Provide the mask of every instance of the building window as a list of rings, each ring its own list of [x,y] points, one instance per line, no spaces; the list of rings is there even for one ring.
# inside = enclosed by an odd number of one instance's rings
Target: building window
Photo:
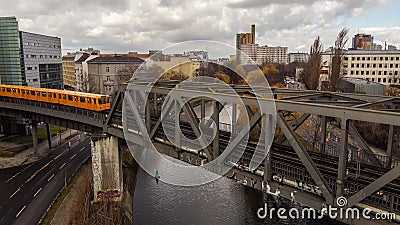
[[[27,67],[27,70],[32,70],[32,67]]]
[[[110,76],[107,76],[106,79],[106,81],[110,81]]]
[[[374,71],[372,71],[372,75],[376,75],[376,72]]]
[[[380,68],[382,68],[382,64],[380,62],[379,67]]]
[[[365,61],[365,57],[362,57],[362,60]]]
[[[110,71],[110,67],[106,67],[105,69],[108,74]]]
[[[371,61],[371,57],[367,57],[368,62],[370,59]]]
[[[375,78],[372,78],[373,83],[375,80]]]
[[[386,83],[386,78],[383,78],[383,83]]]
[[[384,71],[384,75],[387,75],[387,71]]]
[[[364,75],[364,71],[361,71],[361,75]]]
[[[378,71],[378,75],[382,75],[382,71]]]
[[[366,71],[366,75],[369,75],[370,73],[370,71]]]
[[[378,82],[381,82],[381,78],[378,78]]]

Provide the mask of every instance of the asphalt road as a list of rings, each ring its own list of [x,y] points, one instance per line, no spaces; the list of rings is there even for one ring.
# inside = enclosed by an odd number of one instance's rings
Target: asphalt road
[[[80,143],[76,140],[77,145],[73,145],[70,150],[68,146],[68,142],[56,148],[46,157],[36,162],[18,167],[4,169],[0,170],[0,225],[9,225],[13,224],[22,225],[38,224],[41,218],[53,200],[65,184],[65,179],[67,180],[79,169],[82,164],[90,155],[90,138],[84,138]]]

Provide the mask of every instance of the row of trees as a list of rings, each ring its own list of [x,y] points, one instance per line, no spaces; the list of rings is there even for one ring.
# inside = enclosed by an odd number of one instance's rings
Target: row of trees
[[[327,81],[323,82],[321,88],[324,90],[333,91],[333,92],[338,90],[340,81],[343,76],[342,62],[345,51],[344,50],[346,45],[348,41],[348,36],[349,28],[343,28],[338,34],[335,43],[334,47],[331,48],[332,61]],[[320,82],[320,78],[322,62],[322,53],[323,49],[319,35],[315,40],[313,44],[310,49],[310,56],[309,60],[306,65],[304,73],[302,75],[302,79],[307,89],[312,90],[318,89]]]

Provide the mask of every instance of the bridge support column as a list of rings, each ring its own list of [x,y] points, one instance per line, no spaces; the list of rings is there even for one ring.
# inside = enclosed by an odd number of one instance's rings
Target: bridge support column
[[[272,176],[271,157],[271,153],[272,149],[270,147],[269,143],[272,143],[273,139],[273,119],[272,115],[266,115],[264,118],[264,132],[265,130],[264,143],[265,151],[268,153],[264,161],[264,181],[268,183],[272,180]]]
[[[322,128],[321,137],[321,147],[320,151],[323,155],[324,153],[325,155],[326,149],[327,140],[326,142],[327,135],[327,118],[326,116],[322,116],[321,119],[321,130]]]
[[[232,106],[232,128],[231,130],[232,134],[236,135],[237,131],[237,104],[233,103]]]
[[[122,189],[123,185],[122,172],[122,166],[121,153],[118,146],[118,137],[110,136],[103,134],[92,136],[91,140],[92,164],[93,172],[94,200],[96,201],[100,200],[105,197],[111,200],[118,201],[122,201]]]
[[[31,133],[32,133],[33,145],[35,150],[35,154],[39,153],[38,152],[38,135],[37,122],[35,121],[31,121],[31,128],[32,126]]]
[[[346,119],[342,119],[341,124],[341,135],[340,144],[339,163],[337,185],[336,196],[338,197],[343,196],[344,192],[345,184],[346,171],[348,154],[348,148],[347,144],[348,140],[348,135],[349,121]]]
[[[220,146],[219,145],[219,137],[220,133],[219,124],[220,119],[219,116],[220,111],[219,108],[219,102],[215,100],[212,101],[213,105],[213,110],[212,119],[214,120],[215,126],[215,136],[213,142],[213,159],[216,159],[219,155]]]
[[[46,129],[48,144],[49,149],[53,148],[52,147],[52,145],[51,138],[52,138],[51,131],[51,125],[48,123],[46,123]]]
[[[394,133],[394,129],[395,129],[394,125],[390,125],[389,129],[388,140],[387,151],[387,155],[388,159],[386,167],[389,168],[391,168],[392,163],[393,151]]]

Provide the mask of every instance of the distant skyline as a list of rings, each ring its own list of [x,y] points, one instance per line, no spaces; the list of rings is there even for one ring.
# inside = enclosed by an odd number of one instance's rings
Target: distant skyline
[[[339,30],[344,27],[350,28],[349,37],[349,47],[351,43],[351,38],[357,33],[368,33],[374,36],[375,43],[384,45],[385,40],[400,49],[400,28],[398,22],[400,18],[400,2],[392,0],[352,0],[334,1],[322,0],[318,1],[310,0],[222,0],[217,2],[206,0],[199,1],[157,0],[138,0],[134,1],[124,0],[115,1],[103,0],[88,0],[84,1],[76,0],[65,1],[61,0],[38,0],[34,2],[23,0],[2,0],[0,4],[0,16],[14,16],[18,19],[20,30],[60,37],[62,42],[63,53],[75,51],[81,48],[93,47],[100,50],[104,53],[122,53],[133,51],[144,53],[151,49],[161,49],[178,42],[201,39],[219,41],[235,47],[235,33],[250,32],[250,24],[256,24],[256,43],[264,45],[289,47],[289,52],[308,52],[309,48],[316,36],[320,36],[324,49],[332,46]]]

